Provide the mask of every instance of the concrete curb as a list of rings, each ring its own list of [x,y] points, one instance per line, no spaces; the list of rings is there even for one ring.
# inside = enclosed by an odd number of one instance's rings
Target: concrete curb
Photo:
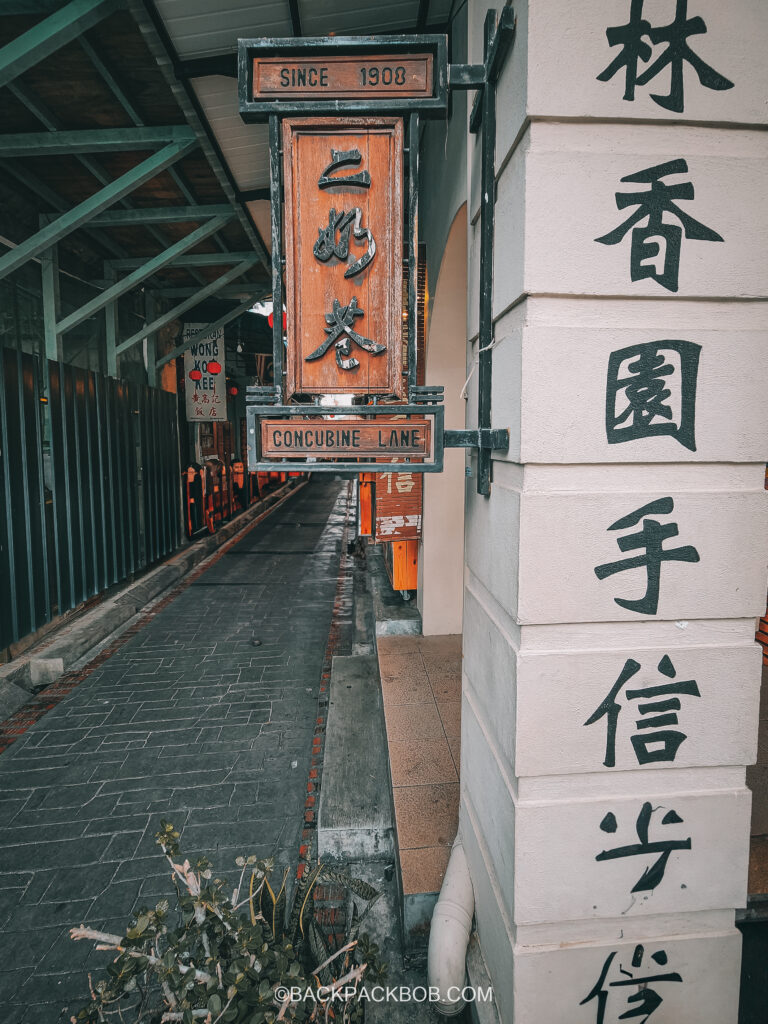
[[[197,568],[210,556],[252,525],[270,509],[307,482],[291,480],[219,529],[216,533],[193,542],[111,598],[106,599],[91,610],[62,625],[61,629],[24,655],[0,668],[0,720],[6,719],[29,700],[30,695],[49,685],[66,673],[71,667],[92,649],[130,620],[150,602],[179,582],[192,569]]]

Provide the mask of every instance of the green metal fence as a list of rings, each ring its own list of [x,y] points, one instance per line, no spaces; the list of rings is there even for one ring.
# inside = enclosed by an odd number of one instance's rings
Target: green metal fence
[[[0,350],[0,650],[38,629],[54,617],[77,606],[172,552],[180,542],[180,495],[176,396],[7,348]]]

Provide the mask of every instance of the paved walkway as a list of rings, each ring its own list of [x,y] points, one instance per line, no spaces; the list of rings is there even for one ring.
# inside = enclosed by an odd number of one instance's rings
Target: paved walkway
[[[68,929],[82,922],[111,931],[122,931],[133,907],[169,894],[169,873],[152,837],[163,817],[182,829],[182,849],[191,859],[205,853],[219,870],[233,872],[235,857],[247,851],[296,866],[304,824],[312,825],[312,810],[307,808],[308,781],[324,697],[320,689],[331,652],[329,639],[350,616],[339,566],[347,504],[347,484],[315,479],[217,560],[0,756],[0,924],[3,936],[0,964],[0,1020],[5,1024],[54,1024],[87,1000],[86,969],[99,969],[110,957],[69,939]],[[338,615],[330,634],[334,602]]]

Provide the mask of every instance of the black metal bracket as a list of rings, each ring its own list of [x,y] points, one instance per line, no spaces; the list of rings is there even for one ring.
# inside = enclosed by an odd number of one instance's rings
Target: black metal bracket
[[[486,428],[482,429],[444,430],[444,447],[473,448],[491,451],[497,450],[502,451],[508,450],[509,446],[510,433],[508,429],[492,429]]]
[[[484,442],[494,433],[491,428],[493,320],[493,285],[496,116],[496,85],[506,58],[514,41],[516,21],[512,7],[508,4],[503,8],[497,23],[495,10],[487,10],[484,26],[484,81],[476,95],[470,118],[470,133],[481,131],[480,282],[478,344],[478,442]],[[477,493],[489,497],[491,488],[493,443],[478,443]],[[475,75],[475,71],[460,76],[467,80]]]
[[[469,127],[470,133],[477,134],[483,121],[483,96],[486,85],[496,86],[505,60],[514,41],[516,26],[516,20],[513,9],[508,5],[503,8],[498,23],[491,30],[493,35],[489,38],[488,32],[489,22],[495,21],[495,11],[489,10],[486,15],[486,38],[483,69],[485,78],[480,84],[480,89],[475,98],[470,116]],[[467,89],[473,86],[462,86]]]

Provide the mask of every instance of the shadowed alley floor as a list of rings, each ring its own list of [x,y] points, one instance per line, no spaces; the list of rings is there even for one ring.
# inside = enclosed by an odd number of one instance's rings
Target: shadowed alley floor
[[[182,851],[193,860],[204,853],[227,878],[233,874],[235,857],[243,853],[275,856],[279,863],[296,865],[306,811],[307,786],[334,603],[341,587],[341,624],[350,619],[350,586],[338,575],[347,506],[347,484],[316,478],[209,567],[0,756],[0,923],[4,935],[0,990],[3,1024],[52,1024],[80,1007],[88,998],[86,972],[108,963],[110,955],[69,939],[69,927],[83,923],[110,931],[123,931],[132,908],[170,894],[169,870],[152,837],[164,818],[181,830]]]

